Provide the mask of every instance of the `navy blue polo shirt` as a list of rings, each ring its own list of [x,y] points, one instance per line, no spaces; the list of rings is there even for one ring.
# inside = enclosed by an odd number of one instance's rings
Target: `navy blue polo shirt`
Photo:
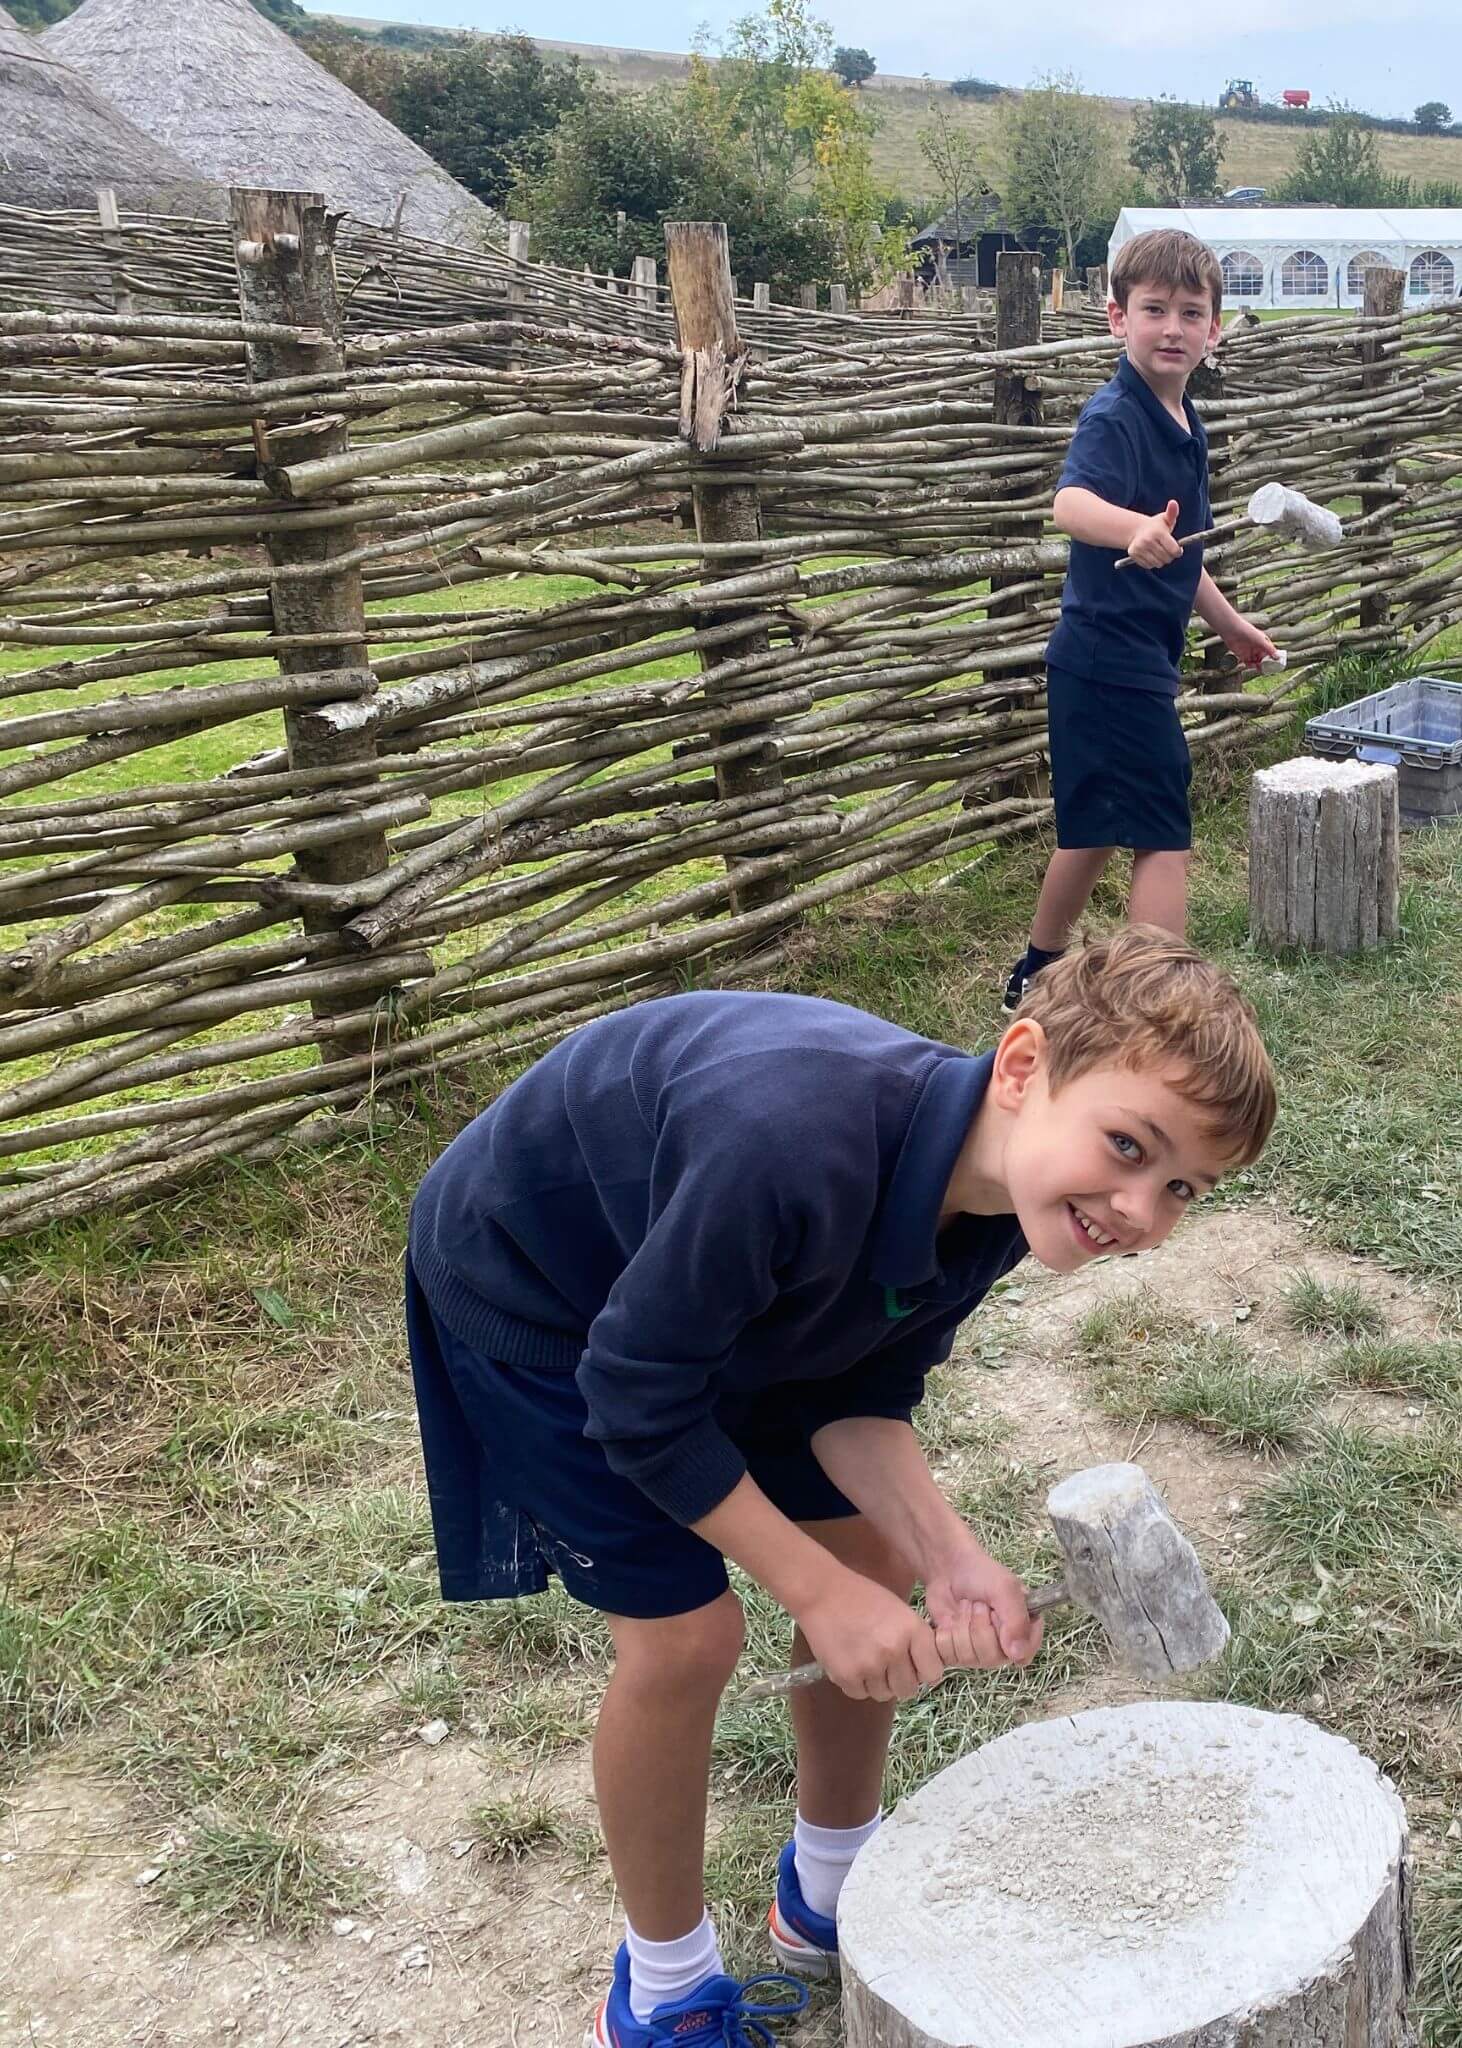
[[[1185,549],[1179,559],[1156,571],[1136,566],[1116,573],[1121,551],[1072,540],[1059,622],[1046,650],[1048,663],[1087,680],[1177,695],[1187,629],[1204,563],[1202,544]],[[1210,524],[1206,432],[1189,398],[1183,399],[1188,430],[1179,425],[1124,354],[1114,378],[1089,401],[1079,419],[1056,489],[1079,486],[1116,505],[1149,514],[1162,513],[1171,499],[1179,503],[1176,537],[1205,530]]]
[[[739,1482],[746,1460],[716,1420],[717,1401],[790,1381],[806,1383],[813,1428],[824,1388],[827,1420],[852,1414],[907,1418],[922,1397],[926,1372],[949,1355],[957,1326],[1028,1248],[1015,1216],[958,1216],[941,1232],[939,1214],[959,1150],[983,1098],[993,1063],[846,1006],[798,996],[708,990],[639,1004],[586,1025],[536,1063],[452,1142],[427,1173],[412,1207],[411,1264],[435,1315],[469,1347],[510,1364],[575,1374],[605,1459],[677,1523],[704,1516]]]

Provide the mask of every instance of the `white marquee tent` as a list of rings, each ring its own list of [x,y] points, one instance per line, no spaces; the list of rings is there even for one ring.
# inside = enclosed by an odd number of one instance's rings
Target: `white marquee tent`
[[[1123,208],[1109,242],[1109,263],[1132,236],[1157,228],[1183,228],[1209,245],[1220,259],[1225,285],[1224,308],[1280,308],[1294,311],[1358,307],[1362,303],[1365,269],[1385,264],[1407,271],[1406,307],[1414,309],[1462,297],[1462,209],[1349,209],[1307,206],[1291,208]]]

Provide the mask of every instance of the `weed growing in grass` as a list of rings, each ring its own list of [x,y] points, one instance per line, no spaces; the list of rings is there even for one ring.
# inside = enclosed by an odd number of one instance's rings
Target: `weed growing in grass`
[[[270,1822],[222,1814],[200,1817],[183,1852],[165,1867],[154,1894],[178,1919],[180,1935],[192,1940],[204,1939],[230,1925],[299,1936],[309,1931],[327,1913],[363,1903],[368,1893],[363,1873],[331,1849],[314,1831],[308,1807],[304,1804]]]
[[[1194,1676],[1194,1696],[1227,1700],[1274,1712],[1298,1711],[1313,1706],[1314,1696],[1326,1679],[1346,1669],[1369,1642],[1349,1604],[1296,1601],[1277,1589],[1265,1594],[1233,1581],[1213,1581],[1213,1591],[1230,1623],[1232,1637],[1220,1663]]]
[[[558,1814],[553,1805],[545,1799],[524,1793],[481,1802],[472,1809],[470,1817],[472,1832],[479,1848],[488,1861],[516,1864],[533,1851],[558,1840],[560,1830]]]
[[[488,1739],[514,1755],[529,1761],[567,1751],[588,1738],[594,1726],[595,1698],[581,1686],[575,1688],[553,1681],[521,1682],[496,1689],[480,1704],[480,1727]]]
[[[1366,1340],[1348,1345],[1327,1362],[1332,1377],[1343,1383],[1396,1394],[1446,1402],[1462,1399],[1462,1345]]]
[[[1284,1313],[1289,1326],[1301,1335],[1316,1337],[1344,1337],[1350,1339],[1379,1336],[1385,1328],[1385,1318],[1379,1307],[1353,1282],[1326,1284],[1305,1268],[1291,1282],[1284,1292]]]

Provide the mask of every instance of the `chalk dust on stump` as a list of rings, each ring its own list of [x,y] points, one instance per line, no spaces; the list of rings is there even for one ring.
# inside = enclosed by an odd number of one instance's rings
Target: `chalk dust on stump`
[[[1407,2048],[1411,1963],[1405,1810],[1390,1783],[1354,1746],[1302,1719],[1220,1704],[1155,1701],[1026,1725],[954,1764],[905,1801],[859,1856],[840,1900],[839,1927],[846,2048],[1323,2048]]]

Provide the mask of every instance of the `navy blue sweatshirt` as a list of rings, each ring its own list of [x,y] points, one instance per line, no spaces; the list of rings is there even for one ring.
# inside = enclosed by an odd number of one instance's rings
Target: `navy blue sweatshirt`
[[[699,992],[639,1004],[586,1025],[537,1062],[450,1144],[425,1175],[411,1212],[411,1262],[436,1315],[473,1349],[523,1367],[575,1373],[606,1460],[680,1524],[696,1522],[734,1489],[746,1464],[716,1420],[717,1399],[786,1381],[807,1382],[811,1414],[908,1417],[921,1398],[926,1371],[949,1355],[957,1325],[1028,1249],[1014,1216],[959,1216],[941,1233],[937,1221],[956,1158],[987,1084],[994,1055],[975,1057],[834,1002],[775,994]]]

